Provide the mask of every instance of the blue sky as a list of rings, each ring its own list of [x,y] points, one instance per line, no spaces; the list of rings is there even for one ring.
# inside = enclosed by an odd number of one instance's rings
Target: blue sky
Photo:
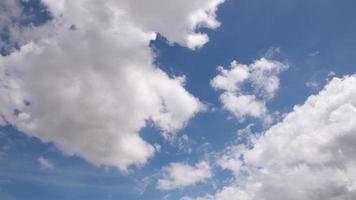
[[[350,78],[345,78],[343,83],[331,81],[333,77],[342,77],[356,73],[356,2],[352,0],[273,0],[269,1],[257,0],[227,0],[217,6],[216,20],[221,23],[219,27],[200,27],[196,24],[189,34],[200,32],[206,33],[210,40],[201,47],[193,49],[179,37],[168,31],[172,28],[175,32],[174,21],[166,27],[154,29],[140,21],[140,14],[134,24],[147,30],[159,33],[156,39],[148,41],[150,46],[143,47],[156,54],[152,59],[155,67],[164,71],[169,77],[167,85],[178,76],[185,76],[186,82],[177,88],[185,88],[185,95],[192,95],[205,105],[205,109],[199,110],[192,105],[193,110],[183,121],[183,125],[174,130],[175,138],[165,138],[161,132],[168,132],[160,122],[145,118],[145,126],[138,128],[139,137],[152,146],[155,144],[156,152],[143,162],[135,160],[124,170],[109,161],[103,161],[82,150],[76,152],[60,141],[67,139],[64,132],[70,128],[58,126],[54,128],[49,125],[35,131],[26,132],[26,128],[7,115],[7,106],[14,110],[10,103],[6,104],[4,90],[0,89],[0,113],[7,122],[0,129],[0,199],[9,200],[18,199],[37,200],[46,199],[57,200],[86,199],[90,200],[105,199],[145,200],[195,198],[225,200],[221,195],[226,187],[241,187],[253,200],[262,196],[262,191],[255,192],[253,197],[246,177],[255,177],[251,168],[248,175],[221,167],[218,160],[226,153],[227,148],[247,144],[250,139],[259,135],[252,146],[260,145],[259,141],[272,141],[267,134],[274,135],[274,125],[283,124],[283,118],[289,113],[293,113],[293,107],[298,104],[301,108],[310,95],[316,95],[327,85],[345,84]],[[218,66],[228,67],[233,60],[251,67],[254,62],[262,57],[287,65],[288,68],[277,74],[279,86],[273,98],[260,100],[266,103],[267,112],[258,117],[245,116],[240,118],[234,115],[234,111],[224,108],[224,104],[219,98],[223,91],[214,89],[210,80],[219,75]],[[30,31],[43,27],[52,22],[57,16],[49,11],[43,11],[52,1],[47,1],[43,4],[36,0],[30,0],[17,5],[21,12],[21,17],[11,16],[14,22],[0,25],[1,53],[0,67],[4,68],[16,64],[18,68],[12,76],[21,80],[23,74],[46,76],[46,70],[31,68],[37,62],[44,66],[50,62],[37,60],[46,59],[46,55],[38,56],[33,59],[27,70],[21,71],[21,67],[27,66],[26,60],[15,57],[7,60],[7,54],[13,55],[31,42],[41,45],[48,35],[65,35],[64,30],[45,27],[43,34],[36,33],[28,35],[25,29],[34,24]],[[209,175],[185,185],[179,185],[171,189],[159,189],[158,182],[169,177],[171,163],[179,163],[195,168],[200,161],[209,163]],[[99,58],[87,62],[99,67],[101,62],[110,62],[110,57],[101,55],[108,43],[101,44],[102,39],[88,47],[90,54]],[[42,120],[40,113],[46,109],[36,110],[36,100],[40,102],[39,89],[32,94],[29,87],[24,87],[23,93],[33,98],[29,100],[30,113]],[[117,47],[108,49],[110,55],[121,57],[131,56],[135,59],[147,53],[139,51],[136,56],[127,50],[112,52],[112,49],[120,49],[120,42]],[[265,199],[303,199],[279,189],[283,196],[266,196]],[[355,189],[347,188],[335,199],[346,199],[355,197]],[[238,142],[237,132],[246,128],[249,124],[253,124],[248,136]],[[12,4],[0,3],[0,19],[7,15]],[[346,105],[356,106],[356,96],[349,95],[339,107]],[[339,101],[320,95],[317,102],[336,105]],[[292,147],[274,154],[282,157],[268,159],[277,161],[295,150]],[[354,166],[354,159],[348,157],[345,149],[345,160],[338,161],[346,166]],[[48,113],[42,118],[47,120],[56,104],[46,100]],[[356,183],[354,173],[348,169],[344,169],[351,185]],[[70,17],[77,17],[71,14],[66,15],[67,10],[63,9],[63,24],[69,24]],[[341,87],[340,92],[355,93],[356,85],[348,87]],[[351,115],[339,119],[347,124],[355,124],[350,120],[355,117],[350,110]],[[11,39],[7,30],[11,27],[21,36]],[[78,65],[74,64],[65,69],[71,74],[81,73],[80,69],[69,71]],[[253,86],[249,85],[240,89],[250,94],[254,94]],[[355,139],[355,128],[350,128],[345,135]],[[307,196],[311,199],[330,199],[335,196]],[[54,81],[50,83],[38,82],[44,85],[59,84],[58,89],[67,84]],[[78,29],[87,28],[86,33],[96,28],[81,26],[79,16],[78,21]],[[6,75],[0,74],[0,87],[4,87]],[[270,165],[257,161],[257,167],[268,169]],[[349,151],[355,152],[355,140],[351,139]],[[114,109],[121,109],[120,105],[125,106],[125,100],[118,99],[119,103]],[[309,158],[304,157],[297,161],[309,165]],[[304,135],[303,127],[297,127],[296,134]],[[253,166],[252,161],[245,160],[244,164],[247,168]],[[272,116],[273,122],[265,124],[264,118]],[[166,9],[160,1],[154,1],[160,9]],[[329,142],[330,146],[341,145],[341,152],[345,145]],[[95,147],[95,139],[85,144]],[[304,189],[294,184],[291,190]],[[318,131],[313,129],[310,134],[321,135]],[[57,114],[55,109],[52,120],[57,120]],[[91,58],[78,55],[78,60]],[[49,136],[41,130],[49,131],[53,136]],[[329,134],[338,134],[341,128]],[[81,140],[86,141],[85,130]],[[172,90],[166,98],[177,92]],[[26,58],[32,57],[31,49]],[[321,180],[320,187],[327,187]],[[78,38],[70,38],[74,44]],[[303,150],[310,147],[298,146]],[[132,113],[126,113],[128,120]],[[338,159],[332,156],[330,160],[334,161]],[[52,95],[43,91],[42,95]],[[318,140],[310,136],[308,140]],[[134,98],[147,98],[143,95]],[[318,172],[323,172],[324,168],[320,168]],[[93,119],[83,114],[84,118]],[[89,4],[93,1],[82,1]],[[136,15],[128,15],[136,19]],[[62,65],[70,65],[69,61]],[[83,100],[91,97],[83,96]],[[306,189],[306,193],[314,191]],[[123,45],[137,44],[134,42]],[[242,159],[237,155],[236,160]],[[64,56],[58,60],[68,58]],[[240,91],[233,91],[237,95]]]

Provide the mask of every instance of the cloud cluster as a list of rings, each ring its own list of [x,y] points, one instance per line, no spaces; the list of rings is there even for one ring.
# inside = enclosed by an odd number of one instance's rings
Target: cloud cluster
[[[163,170],[163,178],[159,179],[157,184],[157,188],[161,190],[169,190],[178,188],[182,188],[188,186],[193,185],[197,183],[205,181],[212,176],[211,168],[209,164],[210,163],[204,162],[206,161],[201,161],[194,166],[186,165],[188,164],[176,163],[171,163],[169,167],[165,167]]]
[[[295,106],[293,111],[287,115],[281,122],[273,126],[257,139],[253,141],[253,148],[247,148],[244,144],[230,147],[235,154],[229,154],[230,162],[220,163],[222,167],[233,171],[237,181],[232,185],[224,187],[214,195],[208,195],[197,199],[202,200],[223,200],[227,199],[250,200],[282,200],[286,199],[295,200],[347,200],[356,198],[356,119],[356,75],[340,78],[334,78],[319,94],[310,96],[303,105]],[[237,164],[231,165],[233,157]]]
[[[274,97],[279,87],[279,81],[278,74],[280,73],[288,67],[286,64],[265,58],[261,58],[248,65],[240,64],[235,61],[232,62],[228,69],[221,66],[218,67],[219,74],[211,80],[211,85],[214,89],[223,91],[220,97],[220,99],[225,109],[230,112],[239,119],[243,119],[247,116],[249,116],[257,118],[266,117],[268,111],[265,103]]]
[[[223,2],[219,0],[179,1],[158,0],[147,2],[131,0],[106,0],[102,1],[86,0],[42,0],[53,16],[53,20],[44,25],[51,34],[36,41],[29,42],[19,50],[7,56],[0,56],[0,125],[11,124],[26,134],[37,137],[45,142],[52,142],[66,154],[81,156],[92,163],[98,165],[113,166],[124,169],[133,164],[144,164],[154,153],[154,148],[140,137],[139,132],[148,123],[154,123],[167,137],[185,126],[189,119],[204,108],[202,103],[184,89],[184,80],[180,77],[171,77],[154,65],[154,55],[149,45],[159,32],[172,43],[177,43],[193,49],[202,46],[207,40],[207,35],[194,31],[200,27],[216,28],[219,24],[215,19],[216,7]]]

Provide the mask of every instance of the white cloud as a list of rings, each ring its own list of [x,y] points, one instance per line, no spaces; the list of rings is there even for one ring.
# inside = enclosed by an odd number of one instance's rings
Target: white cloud
[[[14,46],[19,46],[23,45],[32,40],[37,40],[40,38],[49,34],[49,25],[43,26],[38,26],[36,27],[32,24],[28,24],[25,22],[33,20],[35,17],[29,13],[26,13],[21,5],[19,0],[2,0],[0,3],[0,50],[4,53],[8,53],[14,50]]]
[[[266,114],[267,110],[266,106],[264,102],[257,99],[255,95],[235,95],[237,94],[226,92],[228,93],[223,93],[220,97],[220,99],[224,106],[224,108],[228,110],[237,116],[237,117],[242,118],[248,115],[256,118],[261,117]]]
[[[234,157],[231,153],[225,156],[240,164],[239,167],[229,166],[227,161],[222,167],[233,171],[236,178],[235,183],[218,191],[215,195],[209,195],[200,199],[226,200],[224,193],[229,195],[229,199],[264,200],[283,200],[287,199],[294,200],[347,200],[356,198],[356,120],[356,75],[342,78],[334,78],[319,94],[310,96],[302,106],[295,106],[293,111],[287,115],[281,122],[273,126],[253,142],[253,149],[246,149],[243,144],[228,148],[239,150]]]
[[[320,83],[316,81],[309,81],[305,83],[305,86],[309,88],[318,88],[320,85]]]
[[[217,157],[217,162],[218,166],[225,170],[229,170],[236,176],[238,176],[241,170],[244,169],[243,155],[252,147],[255,142],[256,139],[258,139],[259,135],[258,133],[254,133],[251,129],[254,125],[255,124],[249,124],[244,128],[237,131],[237,137],[234,143],[239,145],[228,145],[223,151],[218,153],[216,157]],[[240,145],[241,143],[244,145]]]
[[[225,187],[224,187],[214,195],[207,195],[200,197],[194,198],[186,196],[181,198],[180,200],[250,200],[248,194],[241,190],[236,187],[232,187],[229,186]]]
[[[47,159],[43,157],[39,157],[37,160],[40,165],[41,168],[44,169],[53,169],[55,168],[54,164]]]
[[[311,57],[315,57],[319,55],[320,55],[320,51],[316,50],[318,51],[315,51],[309,54]]]
[[[232,171],[234,174],[238,175],[238,174],[243,166],[243,163],[242,156],[247,150],[248,149],[244,147],[246,146],[238,145],[236,146],[232,146],[227,148],[225,151],[217,161],[218,165],[223,169]]]
[[[266,117],[268,111],[265,103],[274,97],[279,87],[279,80],[278,75],[289,66],[283,63],[265,58],[254,61],[251,65],[240,64],[235,61],[232,62],[228,70],[221,66],[218,66],[219,74],[211,80],[211,84],[214,89],[224,91],[220,97],[220,100],[223,104],[224,108],[234,114],[237,118],[242,119],[247,116],[258,118]],[[251,87],[250,91],[246,89],[247,85]]]
[[[155,39],[156,33],[160,33],[170,41],[193,48],[200,46],[201,42],[196,43],[186,42],[186,38],[196,35],[195,28],[203,26],[214,28],[219,24],[215,19],[216,6],[222,2],[214,0],[184,1],[163,1],[159,0],[147,2],[138,1],[114,0],[97,1],[91,0],[44,0],[55,19],[45,25],[52,32],[49,36],[22,46],[21,50],[0,58],[0,109],[2,118],[0,122],[3,126],[5,121],[15,126],[22,132],[39,138],[45,142],[52,142],[65,153],[71,155],[79,155],[96,165],[114,166],[124,170],[132,164],[143,165],[154,153],[154,147],[143,140],[138,133],[150,120],[168,137],[186,125],[190,118],[203,109],[202,103],[183,88],[184,82],[181,77],[171,77],[152,64],[155,56],[149,46],[150,41]]]
[[[158,32],[168,39],[172,43],[177,43],[193,49],[200,47],[209,41],[205,33],[196,32],[196,29],[201,27],[212,28],[217,28],[220,24],[216,19],[216,14],[217,6],[225,0],[194,0],[196,1],[184,0],[177,1],[175,0],[153,0],[149,1],[131,0],[108,0],[103,3],[90,0],[81,0],[75,5],[85,5],[84,9],[91,11],[97,7],[113,9],[114,13],[120,15],[125,14],[128,20],[145,31]],[[72,1],[64,0],[44,0],[54,13],[58,15],[65,14],[70,15],[72,23],[77,25],[76,21],[81,21],[81,15],[77,13],[77,9],[71,9]],[[96,16],[101,18],[103,23],[109,16],[105,12],[95,12]]]
[[[194,166],[191,166],[186,164],[178,163],[171,163],[169,167],[165,167],[163,170],[163,178],[159,179],[157,184],[157,188],[161,190],[170,190],[172,189],[181,188],[199,183],[205,181],[212,176],[211,168],[208,162],[203,161],[198,163]]]
[[[9,50],[10,48],[9,44],[14,38],[13,32],[14,33],[19,33],[20,31],[18,25],[15,23],[20,20],[21,16],[21,12],[22,10],[17,1],[11,0],[4,0],[0,1],[0,32],[3,34],[7,34],[8,38],[7,37],[8,42],[0,34],[0,49],[3,50]]]
[[[176,146],[177,150],[182,153],[189,154],[191,154],[193,150],[192,147],[194,143],[194,142],[188,135],[184,134],[179,137],[174,139],[176,140],[172,141],[172,145]]]

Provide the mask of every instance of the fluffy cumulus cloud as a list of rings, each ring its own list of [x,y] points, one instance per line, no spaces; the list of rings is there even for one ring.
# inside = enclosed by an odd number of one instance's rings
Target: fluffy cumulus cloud
[[[78,13],[76,9],[71,8],[73,4],[78,5],[91,4],[85,6],[85,12],[95,11],[97,6],[105,9],[109,9],[113,12],[112,14],[121,16],[124,15],[127,20],[145,32],[157,32],[163,35],[170,43],[178,43],[184,46],[194,49],[203,46],[208,40],[208,36],[204,33],[196,32],[196,28],[206,27],[207,28],[217,28],[220,24],[215,17],[217,6],[223,2],[223,0],[195,0],[197,1],[183,0],[179,1],[173,0],[154,0],[150,1],[130,0],[116,0],[118,1],[109,0],[102,3],[90,0],[80,0],[77,4],[67,0],[61,0],[57,1],[51,0],[43,0],[51,9],[56,15],[70,15],[72,23],[78,20],[81,21],[82,16]],[[104,23],[110,16],[100,10],[99,12],[91,13],[87,13],[87,14],[99,16],[99,23]]]
[[[199,183],[205,181],[212,176],[211,168],[209,164],[210,163],[204,162],[206,161],[201,161],[194,166],[186,165],[188,164],[176,163],[171,163],[170,166],[164,168],[162,172],[164,176],[160,179],[159,179],[157,184],[157,188],[163,190],[168,190],[172,189],[181,188]]]
[[[266,102],[274,97],[279,87],[279,80],[278,75],[289,66],[285,65],[287,64],[266,58],[261,58],[248,65],[239,63],[235,61],[232,62],[228,69],[221,66],[218,67],[219,74],[211,80],[211,85],[214,89],[223,91],[220,97],[220,99],[225,109],[230,112],[239,119],[243,119],[247,116],[258,118],[264,117],[267,118],[268,110],[266,107]]]
[[[252,141],[253,148],[240,145],[228,149],[235,149],[226,155],[231,159],[222,160],[221,166],[234,172],[236,179],[234,184],[223,188],[214,195],[207,195],[197,199],[223,200],[227,199],[252,200],[283,200],[287,199],[294,200],[348,200],[356,198],[356,119],[356,75],[340,78],[333,78],[319,94],[310,96],[303,105],[297,106],[279,123],[273,126],[258,138]]]
[[[139,132],[148,122],[152,122],[168,137],[185,126],[189,119],[204,108],[199,100],[184,89],[184,80],[180,77],[172,77],[153,65],[155,56],[149,46],[150,42],[155,39],[157,33],[162,34],[171,43],[177,43],[193,49],[201,46],[208,40],[206,34],[194,31],[200,27],[216,28],[219,24],[215,19],[215,11],[221,0],[177,1],[156,0],[148,2],[121,0],[106,0],[102,1],[86,0],[43,0],[44,4],[49,10],[54,19],[41,26],[50,32],[46,36],[34,41],[30,40],[17,51],[7,56],[0,56],[0,125],[11,124],[26,134],[37,137],[45,142],[52,142],[65,153],[71,155],[80,155],[93,164],[111,166],[125,169],[132,164],[144,164],[154,153],[154,148],[140,137]]]

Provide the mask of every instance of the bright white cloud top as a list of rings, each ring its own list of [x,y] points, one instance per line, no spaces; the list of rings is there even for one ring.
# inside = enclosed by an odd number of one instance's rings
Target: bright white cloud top
[[[164,168],[162,172],[163,174],[163,178],[158,180],[157,187],[159,189],[164,190],[168,190],[186,187],[186,186],[190,186],[198,183],[203,182],[212,177],[212,173],[211,168],[208,162],[204,161],[201,161],[194,166],[186,165],[188,164],[178,163],[171,163],[169,167]]]
[[[139,132],[150,120],[167,136],[184,127],[190,118],[203,108],[202,103],[183,88],[185,82],[179,77],[172,78],[153,64],[155,56],[148,44],[156,38],[156,34],[160,33],[172,43],[177,43],[193,49],[201,46],[209,40],[206,34],[194,31],[199,27],[217,28],[219,24],[215,19],[215,10],[222,0],[176,1],[168,1],[158,0],[146,2],[139,1],[115,0],[96,1],[92,0],[44,0],[45,4],[53,15],[54,19],[40,28],[49,31],[49,36],[30,42],[17,51],[8,56],[0,56],[0,97],[1,125],[11,124],[24,133],[38,138],[45,142],[53,142],[66,154],[82,156],[93,164],[111,166],[125,169],[132,164],[144,164],[154,153],[154,148],[139,136]]]
[[[356,198],[356,159],[355,155],[356,129],[356,76],[349,76],[342,78],[334,78],[319,94],[310,96],[302,106],[295,106],[294,110],[285,117],[283,121],[273,126],[259,138],[253,142],[253,149],[246,148],[244,144],[230,147],[228,153],[218,162],[222,167],[233,171],[236,177],[235,184],[225,187],[216,194],[198,198],[196,200],[258,200],[262,199],[269,200],[282,200],[286,199],[297,200],[312,199],[310,200],[334,199],[343,200]],[[187,197],[184,199],[193,199]]]
[[[223,91],[220,97],[220,99],[225,109],[232,113],[236,118],[242,119],[247,116],[258,118],[267,117],[268,111],[266,107],[266,102],[274,97],[279,87],[279,80],[278,75],[289,66],[283,63],[265,58],[261,58],[248,65],[240,64],[234,60],[227,70],[221,66],[218,67],[219,74],[211,80],[211,85],[214,89]],[[253,90],[246,89],[246,86],[250,86]]]

